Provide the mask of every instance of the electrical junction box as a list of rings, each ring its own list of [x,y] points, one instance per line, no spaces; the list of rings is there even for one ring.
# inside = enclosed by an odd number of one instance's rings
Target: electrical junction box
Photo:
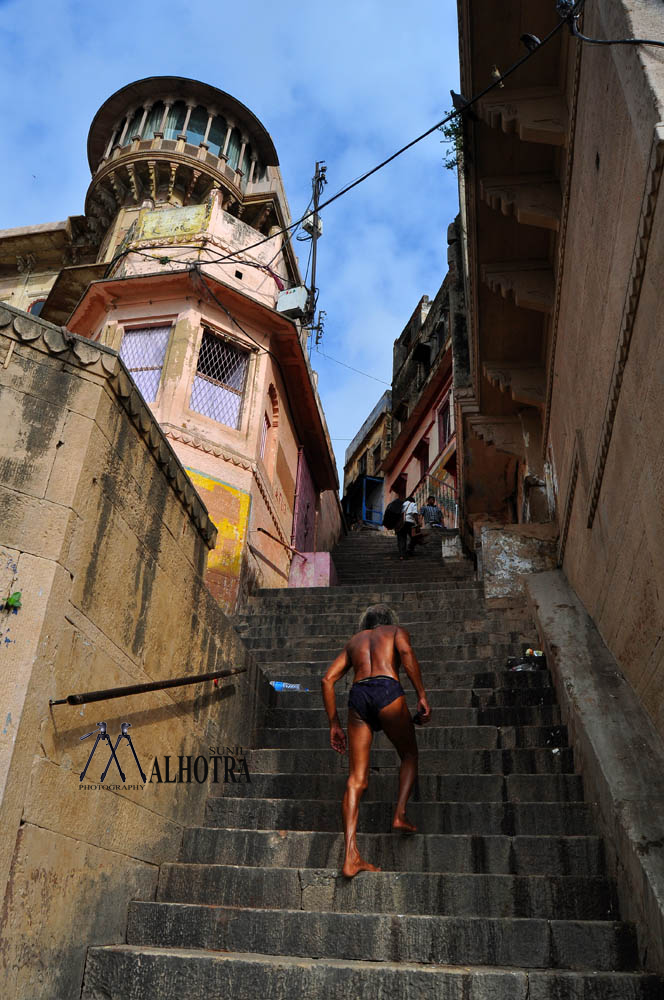
[[[315,217],[313,213],[304,218],[302,224],[302,228],[308,233],[313,236],[316,229],[318,237],[322,236],[323,232],[323,221],[319,214],[317,221],[317,226],[314,225]]]
[[[282,291],[279,295],[277,301],[276,310],[288,318],[293,319],[301,319],[305,316],[309,294],[308,289],[303,286],[299,286]]]

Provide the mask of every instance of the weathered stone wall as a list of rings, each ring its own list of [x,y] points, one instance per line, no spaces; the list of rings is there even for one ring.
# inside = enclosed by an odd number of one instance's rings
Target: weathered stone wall
[[[4,997],[58,998],[78,996],[87,944],[122,942],[129,899],[154,897],[159,862],[177,857],[183,826],[202,819],[206,785],[141,783],[128,746],[118,749],[128,785],[121,785],[114,765],[105,781],[119,787],[82,789],[79,780],[95,738],[80,741],[103,718],[115,743],[122,722],[129,722],[136,751],[149,778],[155,758],[204,755],[210,746],[248,744],[269,688],[201,577],[216,532],[183,469],[115,353],[11,309],[0,308],[0,597],[20,589],[23,604],[16,612],[0,610],[0,694],[4,708],[0,736],[0,885],[6,888],[0,933]],[[246,672],[214,686],[208,683],[76,707],[48,703],[69,694],[226,668],[246,668]],[[84,783],[96,785],[109,756],[100,743]]]
[[[582,53],[574,156],[552,403],[550,437],[559,487],[557,499],[564,570],[659,731],[664,734],[664,424],[661,413],[664,384],[664,193],[661,182],[664,158],[664,72],[657,49],[626,46],[584,46]],[[664,37],[664,12],[659,4],[631,3],[629,16],[625,4],[601,1],[588,8],[583,32],[596,37]]]

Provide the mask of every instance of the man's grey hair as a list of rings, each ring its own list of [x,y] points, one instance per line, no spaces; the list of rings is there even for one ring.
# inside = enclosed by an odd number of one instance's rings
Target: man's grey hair
[[[363,613],[360,618],[359,625],[359,631],[371,629],[381,625],[392,625],[397,626],[399,623],[397,614],[386,604],[381,603],[369,606]]]

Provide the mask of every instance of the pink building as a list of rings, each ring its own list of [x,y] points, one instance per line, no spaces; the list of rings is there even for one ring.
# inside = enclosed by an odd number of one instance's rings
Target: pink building
[[[306,295],[287,229],[292,223],[272,138],[251,111],[228,94],[195,80],[163,76],[139,81],[117,91],[96,113],[87,146],[92,177],[83,213],[62,223],[0,233],[0,261],[21,255],[22,273],[0,273],[0,299],[40,312],[42,317],[117,349],[193,481],[218,529],[218,542],[208,561],[208,586],[226,610],[233,610],[239,597],[258,586],[287,586],[294,549],[305,552],[332,548],[341,529],[338,483],[331,444],[307,353],[298,300]],[[280,294],[294,289],[285,306]]]

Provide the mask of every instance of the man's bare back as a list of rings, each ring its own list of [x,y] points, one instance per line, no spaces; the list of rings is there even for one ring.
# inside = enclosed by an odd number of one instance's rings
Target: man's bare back
[[[406,804],[417,776],[417,746],[413,724],[399,680],[399,670],[402,665],[418,696],[418,713],[423,723],[429,722],[430,711],[418,663],[406,630],[390,622],[396,618],[386,605],[377,605],[368,609],[363,617],[368,625],[352,637],[330,666],[322,681],[323,698],[330,725],[330,741],[332,748],[342,754],[346,748],[346,737],[337,713],[334,685],[349,670],[354,670],[354,682],[349,695],[348,732],[350,745],[349,776],[342,806],[346,847],[342,872],[350,878],[362,870],[376,871],[380,870],[360,857],[356,841],[356,832],[360,799],[368,783],[369,755],[374,731],[383,730],[397,750],[401,759],[399,794],[392,825],[395,830],[414,834],[416,827],[405,817]]]
[[[398,626],[384,625],[356,633],[347,643],[345,650],[351,662],[355,682],[377,675],[390,676],[398,681],[401,659],[397,644],[397,634],[402,633],[399,637],[399,645],[404,649],[410,646],[408,634]]]

